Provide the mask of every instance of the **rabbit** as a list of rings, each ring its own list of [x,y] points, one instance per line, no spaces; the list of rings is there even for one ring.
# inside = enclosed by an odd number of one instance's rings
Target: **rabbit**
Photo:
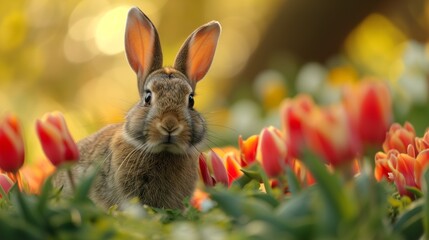
[[[194,109],[194,97],[196,85],[206,74],[212,62],[221,30],[220,24],[216,21],[212,21],[198,28],[189,36],[180,49],[172,67],[163,67],[163,58],[157,30],[147,16],[138,7],[132,7],[128,13],[125,35],[125,51],[129,64],[137,76],[140,99],[128,112],[123,123],[109,125],[77,143],[80,154],[79,160],[71,169],[74,183],[89,173],[89,169],[98,168],[98,172],[90,191],[89,196],[94,203],[106,209],[117,204],[120,208],[134,198],[138,198],[141,204],[157,208],[176,209],[184,209],[184,199],[193,195],[198,177],[198,167],[199,147],[204,143],[207,127],[203,116]],[[54,186],[61,187],[65,194],[71,194],[72,189],[70,180],[64,172],[60,172],[54,179]]]

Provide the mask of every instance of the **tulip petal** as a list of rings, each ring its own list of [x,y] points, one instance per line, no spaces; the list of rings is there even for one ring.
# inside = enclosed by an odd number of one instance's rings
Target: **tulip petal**
[[[420,188],[421,186],[421,180],[423,172],[423,170],[429,166],[429,149],[424,149],[426,150],[421,151],[416,158],[415,178],[415,180]]]
[[[226,168],[228,175],[228,186],[230,186],[233,181],[242,175],[243,175],[243,172],[240,171],[240,166],[235,157],[235,155],[231,154],[226,154],[225,157],[225,162]]]
[[[214,186],[214,183],[211,176],[210,175],[208,167],[203,153],[201,153],[199,157],[199,171],[200,177],[203,181],[203,182],[206,186],[210,187]]]
[[[211,166],[211,169],[217,184],[219,182],[227,186],[228,186],[228,177],[226,169],[222,161],[218,155],[213,151],[210,151],[207,156],[207,159],[209,163],[209,166]]]
[[[240,134],[238,142],[241,154],[241,162],[240,162],[242,167],[245,167],[254,162],[256,158],[256,154],[258,143],[259,136],[255,135],[251,136],[245,140],[243,140],[241,135]]]
[[[282,173],[284,169],[283,170],[282,164],[284,164],[286,157],[286,147],[284,141],[281,137],[280,131],[272,127],[268,127],[270,128],[265,128],[261,131],[259,139],[257,154],[257,159],[261,161],[263,168],[269,177],[273,177],[277,176]]]

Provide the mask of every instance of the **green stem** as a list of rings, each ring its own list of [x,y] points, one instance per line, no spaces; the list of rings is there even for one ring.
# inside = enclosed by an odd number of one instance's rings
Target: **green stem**
[[[269,180],[267,175],[261,168],[260,171],[260,175],[265,188],[266,193],[272,196],[273,194],[270,183],[269,184]]]

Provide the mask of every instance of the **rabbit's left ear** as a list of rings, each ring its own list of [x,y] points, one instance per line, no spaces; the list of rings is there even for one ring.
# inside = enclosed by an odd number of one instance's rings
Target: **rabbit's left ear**
[[[209,69],[212,62],[218,41],[220,35],[221,29],[220,24],[216,21],[212,21],[197,29],[190,35],[181,48],[176,58],[174,66],[175,68],[183,73],[195,84],[204,77]]]

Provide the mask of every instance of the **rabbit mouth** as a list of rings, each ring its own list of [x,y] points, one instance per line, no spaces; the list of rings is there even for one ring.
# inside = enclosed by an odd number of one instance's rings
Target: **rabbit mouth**
[[[167,141],[166,141],[153,145],[153,147],[151,148],[151,152],[156,153],[165,152],[169,152],[175,154],[181,154],[185,153],[185,151],[183,147],[176,143]]]

